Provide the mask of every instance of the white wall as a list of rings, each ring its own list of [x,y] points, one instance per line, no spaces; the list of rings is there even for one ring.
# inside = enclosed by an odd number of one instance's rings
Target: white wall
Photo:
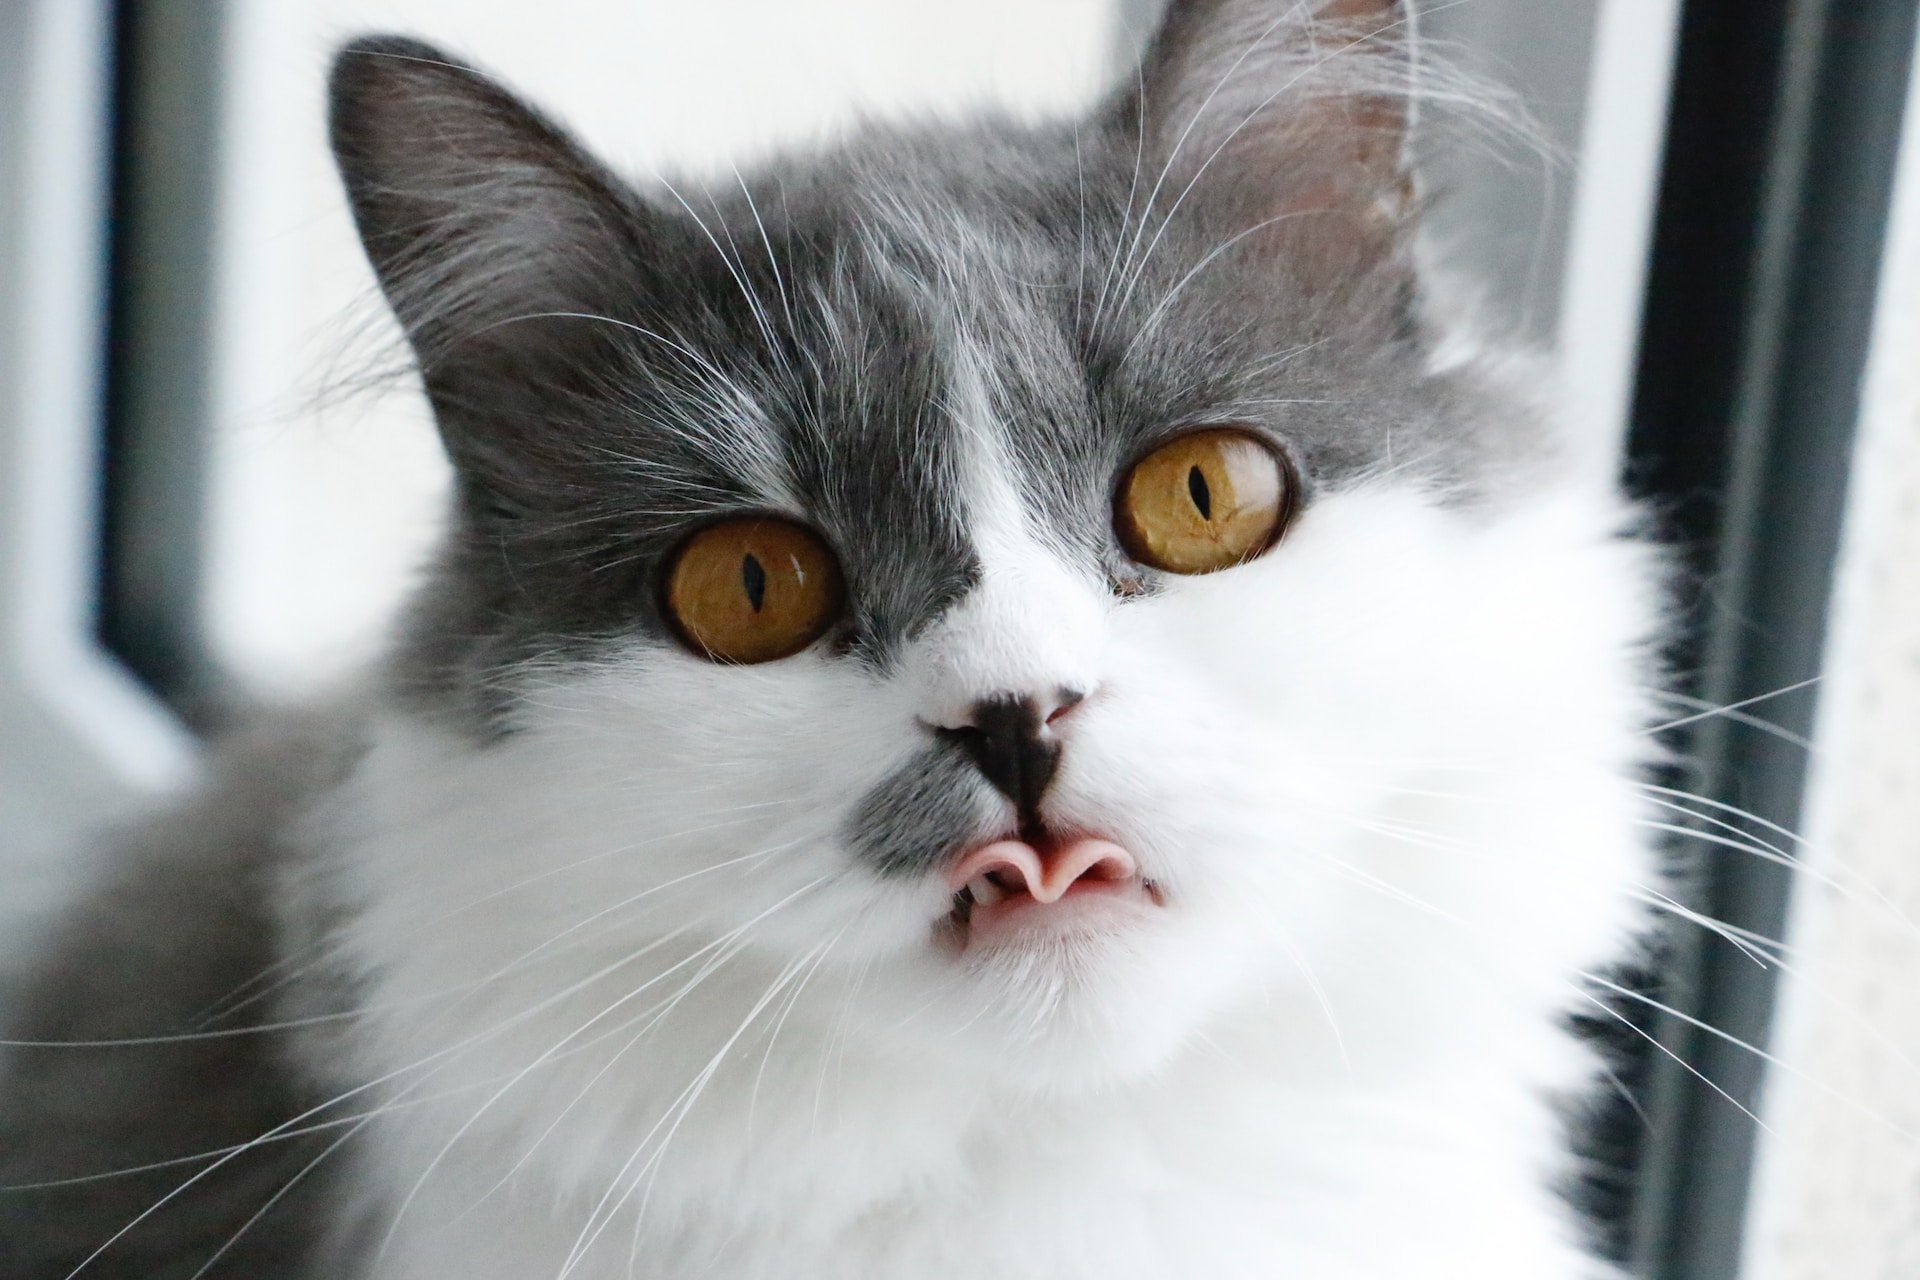
[[[1770,1048],[1782,1065],[1770,1076],[1762,1117],[1773,1132],[1763,1145],[1748,1244],[1748,1270],[1755,1280],[1903,1280],[1920,1275],[1920,362],[1920,96],[1911,94],[1851,478],[1846,526],[1834,592],[1806,810],[1805,869],[1797,885],[1778,1025]]]

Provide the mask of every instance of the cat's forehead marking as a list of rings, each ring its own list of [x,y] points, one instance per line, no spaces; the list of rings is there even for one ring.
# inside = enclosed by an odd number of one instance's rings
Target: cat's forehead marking
[[[919,249],[935,264],[929,307],[938,317],[939,349],[958,458],[963,462],[972,537],[983,555],[1027,556],[1035,545],[1064,560],[1095,564],[1106,533],[1101,506],[1113,455],[1119,450],[1108,427],[1095,420],[1074,330],[1076,316],[1060,303],[1073,296],[1071,252],[1026,228],[984,225],[979,218],[953,216],[939,220],[925,215],[904,220]]]
[[[1032,554],[1036,529],[1018,483],[1015,460],[987,382],[987,356],[977,340],[954,324],[947,333],[948,410],[958,467],[963,483],[968,532],[979,556],[991,567]]]
[[[935,687],[928,689],[938,715],[952,719],[977,699],[1005,695],[1042,695],[1066,686],[1085,690],[1099,679],[1094,665],[1105,592],[1097,570],[1035,510],[1011,445],[1010,428],[987,381],[988,352],[979,338],[954,325],[947,336],[948,403],[956,457],[962,476],[968,536],[981,567],[979,577],[934,638]]]

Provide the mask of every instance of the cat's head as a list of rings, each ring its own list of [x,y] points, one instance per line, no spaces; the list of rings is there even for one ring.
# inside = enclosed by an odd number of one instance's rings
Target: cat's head
[[[1165,1058],[1231,1000],[1323,1001],[1399,966],[1439,966],[1429,937],[1495,927],[1572,951],[1613,925],[1610,871],[1515,858],[1498,832],[1599,813],[1580,779],[1543,799],[1541,781],[1617,762],[1623,563],[1602,547],[1605,502],[1545,501],[1565,486],[1539,417],[1472,364],[1443,355],[1419,304],[1404,148],[1413,71],[1395,4],[1184,0],[1121,91],[1074,125],[874,128],[836,148],[709,184],[624,183],[492,81],[416,42],[368,39],[342,53],[334,78],[333,139],[367,249],[414,347],[459,483],[446,551],[413,612],[397,666],[407,701],[466,769],[476,829],[409,881],[505,905],[469,945],[512,955],[587,938],[615,958],[669,938],[777,975],[763,1020],[804,984],[881,1038],[1050,1085],[1142,1070]]]

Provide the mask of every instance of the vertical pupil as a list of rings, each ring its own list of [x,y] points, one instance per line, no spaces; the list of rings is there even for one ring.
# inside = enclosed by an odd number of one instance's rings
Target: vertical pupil
[[[766,572],[760,561],[751,552],[743,556],[742,567],[742,582],[751,606],[756,613],[761,611],[764,603],[767,580]]]
[[[1209,488],[1202,470],[1197,464],[1190,468],[1187,480],[1188,490],[1194,505],[1204,520],[1211,520],[1211,500]]]

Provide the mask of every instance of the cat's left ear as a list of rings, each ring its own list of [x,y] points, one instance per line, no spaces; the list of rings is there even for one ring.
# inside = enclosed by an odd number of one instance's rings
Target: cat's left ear
[[[540,459],[566,447],[561,434],[537,429],[547,415],[537,396],[591,364],[580,345],[610,330],[598,321],[653,284],[649,264],[659,238],[659,217],[556,125],[485,75],[426,44],[398,36],[357,39],[339,51],[331,76],[331,142],[362,240],[384,291],[412,344],[445,444],[463,479],[495,491],[508,491],[538,472]]]
[[[1137,132],[1145,171],[1159,188],[1149,218],[1179,203],[1211,213],[1216,224],[1257,251],[1264,246],[1326,278],[1401,268],[1415,195],[1406,157],[1415,69],[1407,0],[1173,0],[1161,27],[1146,50],[1137,83],[1116,107],[1115,126]]]

